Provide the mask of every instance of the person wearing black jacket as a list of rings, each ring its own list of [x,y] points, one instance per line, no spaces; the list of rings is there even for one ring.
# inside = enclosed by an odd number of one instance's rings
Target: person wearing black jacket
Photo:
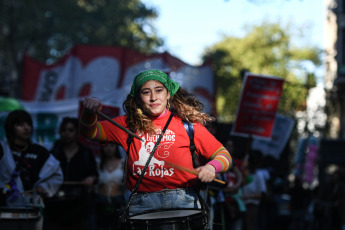
[[[55,142],[51,152],[60,162],[64,177],[64,182],[60,189],[58,196],[53,199],[46,201],[47,211],[47,229],[51,230],[56,229],[71,229],[76,230],[81,229],[85,230],[90,229],[92,216],[92,201],[90,196],[93,185],[97,182],[98,175],[96,162],[92,151],[78,141],[78,136],[79,122],[77,118],[65,117],[62,121],[59,131],[60,139]]]

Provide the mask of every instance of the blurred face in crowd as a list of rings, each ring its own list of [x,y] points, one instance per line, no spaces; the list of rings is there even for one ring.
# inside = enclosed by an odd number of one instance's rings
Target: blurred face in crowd
[[[62,142],[67,143],[71,143],[75,141],[77,141],[78,136],[78,132],[74,125],[71,123],[66,123],[62,128],[60,132],[60,137]]]
[[[232,140],[230,139],[226,141],[224,145],[225,148],[231,153],[233,153],[234,149],[234,144]]]
[[[170,94],[163,84],[161,82],[154,80],[150,80],[146,82],[141,86],[141,87],[139,96],[141,101],[141,104],[145,112],[153,116],[158,116],[164,112],[165,112],[167,105],[167,103],[170,98]]]
[[[111,143],[107,143],[106,145],[102,146],[105,156],[108,157],[116,156],[117,154],[118,149],[117,148],[117,144],[113,143],[109,142]]]
[[[26,142],[30,140],[32,132],[32,127],[29,123],[25,122],[20,122],[22,123],[17,123],[14,125],[15,141],[16,144],[21,144],[21,142]]]

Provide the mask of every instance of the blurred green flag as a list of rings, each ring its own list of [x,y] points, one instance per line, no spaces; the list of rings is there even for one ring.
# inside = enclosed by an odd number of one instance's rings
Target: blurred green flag
[[[0,111],[11,111],[19,109],[24,109],[24,108],[19,101],[13,98],[4,97],[0,97]]]

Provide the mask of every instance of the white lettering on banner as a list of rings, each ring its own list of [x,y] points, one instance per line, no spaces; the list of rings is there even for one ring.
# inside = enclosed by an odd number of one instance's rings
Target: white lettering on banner
[[[256,89],[269,91],[276,92],[278,94],[280,94],[281,90],[278,88],[276,87],[279,87],[277,83],[278,82],[272,81],[267,81],[266,79],[262,78],[254,78],[250,80],[251,82],[251,88]]]
[[[120,68],[118,60],[114,58],[106,56],[100,57],[96,57],[87,62],[83,62],[83,57],[73,56],[68,57],[63,64],[54,66],[52,69],[46,70],[41,70],[36,92],[36,97],[37,101],[43,102],[61,100],[90,96],[96,96],[102,98],[106,96],[115,90],[117,95],[122,93],[120,88],[116,88],[120,79]],[[64,89],[64,94],[58,98],[54,96],[60,89]],[[122,100],[122,97],[116,97]]]
[[[42,85],[43,87],[42,91],[39,95],[38,97],[38,101],[47,101],[51,100],[53,92],[54,92],[53,90],[57,82],[58,76],[55,72],[49,71],[43,76],[43,81]]]
[[[280,98],[280,96],[274,95],[265,95],[257,93],[251,92],[246,93],[246,96],[258,99],[275,100],[279,100]]]

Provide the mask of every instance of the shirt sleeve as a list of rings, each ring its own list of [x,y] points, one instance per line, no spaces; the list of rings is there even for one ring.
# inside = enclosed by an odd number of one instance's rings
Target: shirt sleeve
[[[114,142],[118,144],[119,144],[126,152],[128,148],[127,143],[128,134],[124,131],[118,127],[106,120],[102,121],[99,122],[99,123],[103,129],[104,133],[105,132],[107,139],[107,141],[112,142]],[[112,119],[112,120],[120,125],[125,128],[128,129],[128,126],[126,122],[126,117],[124,116],[119,116]]]
[[[194,130],[195,128],[194,136],[194,140],[196,148],[196,151],[198,155],[210,160],[207,164],[211,165],[216,168],[216,173],[223,172],[227,171],[232,163],[232,159],[229,152],[204,126],[200,124],[194,123]]]
[[[103,142],[107,142],[107,137],[105,132],[102,126],[97,120],[97,116],[96,114],[92,114],[86,113],[83,111],[80,118],[80,126],[79,130],[81,135],[86,138],[92,140]]]

